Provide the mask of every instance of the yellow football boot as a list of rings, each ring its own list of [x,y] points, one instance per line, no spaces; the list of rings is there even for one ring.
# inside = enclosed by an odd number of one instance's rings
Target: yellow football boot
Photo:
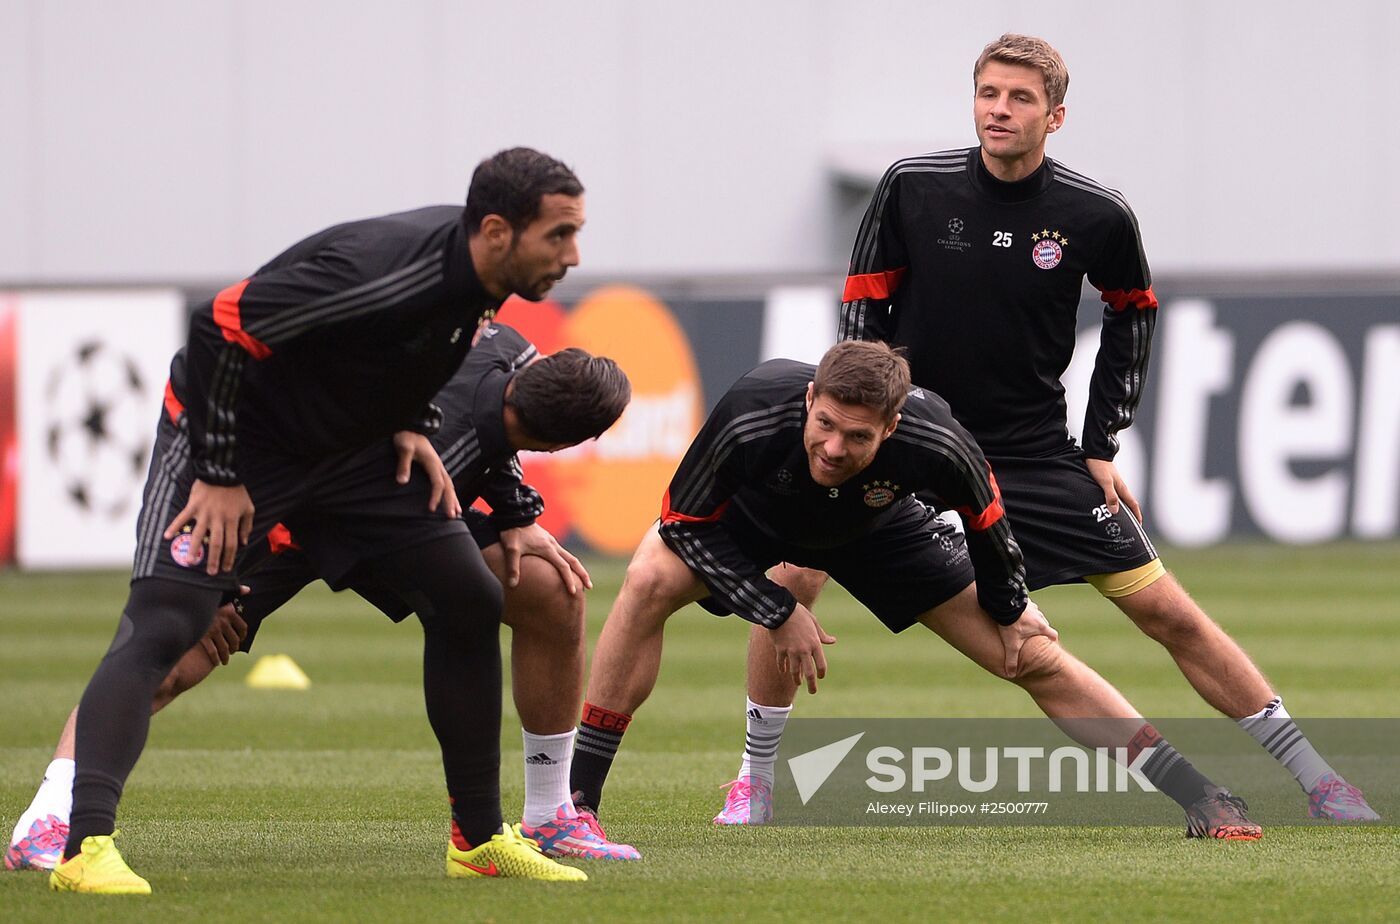
[[[150,895],[152,890],[149,882],[133,872],[122,858],[114,843],[115,832],[109,836],[90,836],[83,839],[79,853],[54,867],[49,880],[50,889],[54,891],[70,891],[93,894],[124,895]]]
[[[481,845],[468,849],[459,846],[460,836],[455,836],[450,840],[446,856],[446,873],[449,878],[516,878],[555,881],[585,881],[588,877],[582,870],[561,864],[543,855],[537,842],[520,834],[519,825],[505,824],[500,832]]]

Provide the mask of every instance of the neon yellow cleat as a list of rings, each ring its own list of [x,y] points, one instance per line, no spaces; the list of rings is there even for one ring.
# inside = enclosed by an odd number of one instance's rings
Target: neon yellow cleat
[[[581,870],[558,863],[542,854],[538,843],[522,835],[518,825],[513,826],[503,825],[501,833],[492,836],[490,840],[474,848],[464,850],[454,828],[454,837],[449,843],[446,858],[446,873],[449,878],[469,878],[492,877],[530,879],[552,881],[585,881],[588,876]]]
[[[115,895],[150,895],[152,890],[149,882],[134,873],[122,858],[113,841],[117,831],[110,836],[90,836],[83,839],[80,852],[67,861],[60,862],[51,872],[49,882],[50,890]]]

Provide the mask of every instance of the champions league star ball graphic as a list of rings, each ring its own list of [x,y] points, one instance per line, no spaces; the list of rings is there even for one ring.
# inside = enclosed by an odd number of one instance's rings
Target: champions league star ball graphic
[[[156,406],[135,361],[96,340],[79,344],[65,362],[50,373],[45,392],[49,421],[46,427],[46,453],[71,503],[86,514],[108,518],[120,517],[136,504],[148,459],[150,426]]]

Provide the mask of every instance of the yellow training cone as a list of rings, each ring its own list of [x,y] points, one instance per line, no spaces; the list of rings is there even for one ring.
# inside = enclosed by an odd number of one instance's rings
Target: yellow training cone
[[[262,656],[255,664],[245,681],[248,686],[261,689],[288,689],[303,690],[310,687],[311,681],[290,656],[283,654]]]

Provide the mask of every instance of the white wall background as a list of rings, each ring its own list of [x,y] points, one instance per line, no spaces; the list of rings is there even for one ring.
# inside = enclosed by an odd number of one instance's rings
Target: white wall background
[[[874,171],[892,156],[972,141],[970,67],[982,45],[1005,29],[1042,34],[1060,47],[1072,72],[1068,124],[1051,142],[1051,155],[1124,191],[1135,205],[1157,271],[1395,269],[1400,268],[1400,120],[1395,119],[1394,36],[1400,32],[1400,5],[1384,0],[1293,0],[949,3],[835,0],[556,0],[518,3],[443,0],[0,0],[0,283],[224,279],[243,275],[293,240],[335,221],[462,197],[473,164],[513,143],[537,146],[573,163],[590,192],[584,269],[590,273],[824,272],[840,265],[828,241],[849,239],[853,228],[833,228],[832,164],[868,159]]]

